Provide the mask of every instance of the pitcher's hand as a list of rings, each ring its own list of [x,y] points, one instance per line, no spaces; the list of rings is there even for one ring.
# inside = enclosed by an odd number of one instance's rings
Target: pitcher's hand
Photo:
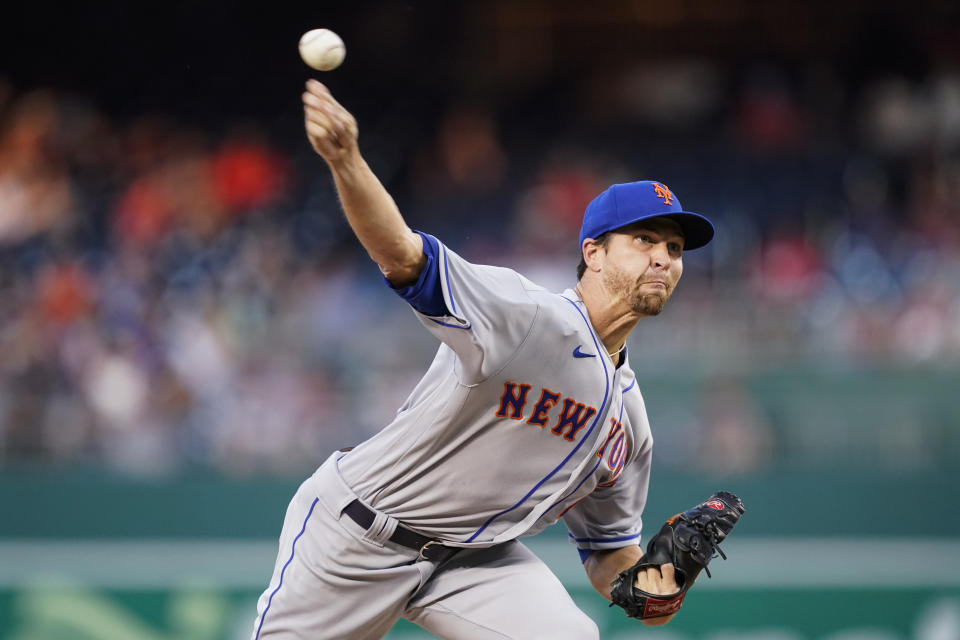
[[[306,90],[302,96],[304,108],[306,134],[315,151],[329,164],[334,165],[357,151],[358,128],[355,118],[341,105],[333,97],[329,90],[317,80],[311,79],[306,82]]]

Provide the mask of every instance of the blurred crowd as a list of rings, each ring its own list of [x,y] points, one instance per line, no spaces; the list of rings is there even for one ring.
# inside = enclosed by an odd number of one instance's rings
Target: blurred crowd
[[[748,392],[750,377],[772,368],[815,362],[825,367],[887,366],[956,369],[960,366],[960,71],[942,67],[919,79],[884,75],[854,90],[824,66],[787,71],[769,64],[729,71],[696,59],[638,67],[579,81],[590,100],[569,117],[545,116],[565,89],[559,86],[522,104],[451,103],[432,121],[416,121],[402,105],[359,114],[362,147],[414,227],[431,232],[471,260],[512,266],[554,291],[573,285],[577,256],[576,237],[585,204],[612,182],[651,178],[666,182],[688,208],[716,219],[719,234],[711,247],[686,256],[684,281],[660,321],[643,322],[630,342],[631,362],[641,379],[684,374],[707,382],[682,448],[666,446],[665,464],[699,461],[699,450],[728,451],[727,464],[746,470],[762,468],[784,455],[775,420]],[[102,464],[133,473],[165,473],[196,465],[237,473],[260,471],[301,473],[336,448],[353,444],[386,423],[438,348],[350,238],[327,172],[301,138],[276,134],[269,122],[238,122],[207,131],[161,115],[114,118],[79,96],[48,88],[20,88],[0,82],[0,463],[31,461]]]

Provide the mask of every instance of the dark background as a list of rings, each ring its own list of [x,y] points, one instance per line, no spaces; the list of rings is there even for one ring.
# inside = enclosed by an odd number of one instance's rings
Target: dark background
[[[557,101],[553,108],[561,111],[580,99],[569,90],[582,88],[589,74],[602,74],[640,59],[654,61],[683,54],[710,57],[736,69],[775,62],[794,72],[815,62],[836,67],[851,91],[890,71],[921,82],[934,61],[957,60],[956,3],[941,1],[758,2],[742,0],[724,3],[697,1],[669,3],[600,1],[596,2],[272,2],[62,3],[14,3],[4,9],[5,35],[0,45],[5,75],[18,87],[55,86],[88,96],[111,113],[128,116],[157,109],[209,124],[213,115],[271,117],[281,113],[278,96],[296,90],[309,71],[299,60],[295,46],[302,32],[317,25],[336,30],[347,42],[348,56],[343,68],[328,76],[339,88],[373,100],[388,96],[422,97],[424,102],[478,97],[505,102],[547,91]]]
[[[656,438],[648,524],[720,488],[741,494],[749,509],[713,582],[689,602],[669,633],[679,638],[754,637],[955,638],[960,618],[956,574],[960,435],[960,3],[943,1],[496,0],[488,2],[327,2],[5,3],[0,15],[0,639],[101,640],[111,628],[118,638],[244,638],[271,565],[284,507],[298,484],[332,451],[368,437],[388,422],[435,354],[437,343],[387,288],[343,221],[328,171],[304,138],[299,94],[307,77],[319,77],[359,119],[361,149],[410,222],[475,262],[511,266],[553,291],[573,285],[577,233],[585,203],[612,182],[653,178],[668,184],[687,209],[707,214],[719,228],[712,245],[684,256],[684,280],[661,317],[639,323],[628,348]],[[609,633],[636,633],[591,593],[560,525],[536,538],[577,600]],[[329,74],[311,71],[296,54],[299,35],[315,26],[334,29],[347,43],[345,64]]]

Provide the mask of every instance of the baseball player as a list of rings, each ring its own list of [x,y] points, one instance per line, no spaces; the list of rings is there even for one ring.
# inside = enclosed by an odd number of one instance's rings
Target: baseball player
[[[402,617],[445,639],[598,639],[598,626],[579,609],[550,570],[518,540],[563,519],[595,589],[647,624],[663,624],[676,612],[684,593],[743,509],[731,494],[721,494],[670,521],[644,553],[639,544],[650,469],[652,440],[643,399],[629,364],[626,338],[640,319],[660,313],[681,277],[683,252],[708,244],[715,230],[706,217],[683,211],[675,195],[661,182],[614,184],[587,207],[580,236],[581,258],[576,286],[560,294],[548,292],[511,269],[471,264],[431,235],[412,231],[359,152],[357,123],[321,83],[310,79],[303,97],[307,137],[331,171],[348,223],[389,284],[441,343],[433,362],[388,426],[355,448],[334,452],[299,489],[286,511],[274,573],[258,604],[253,639],[373,639],[382,637]]]

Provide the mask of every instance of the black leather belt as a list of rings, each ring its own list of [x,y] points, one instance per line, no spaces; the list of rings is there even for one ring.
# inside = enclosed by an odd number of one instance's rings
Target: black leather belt
[[[405,547],[418,551],[420,558],[438,563],[442,563],[461,550],[461,548],[445,546],[440,542],[417,533],[398,524],[394,532],[388,540]],[[358,500],[354,500],[344,509],[344,513],[348,515],[353,521],[366,530],[372,526],[376,514]]]

